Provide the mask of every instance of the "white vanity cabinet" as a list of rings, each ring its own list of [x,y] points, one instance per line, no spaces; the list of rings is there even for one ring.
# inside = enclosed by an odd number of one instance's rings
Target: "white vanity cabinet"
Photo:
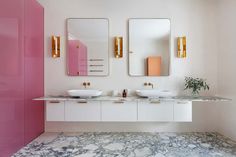
[[[190,101],[176,101],[174,105],[174,121],[177,122],[192,122],[192,102]]]
[[[57,101],[46,101],[46,121],[54,121],[77,122],[192,122],[192,101],[176,100],[139,100],[127,100],[129,101],[121,100],[79,100],[71,99],[73,100]]]
[[[46,121],[64,121],[65,119],[65,102],[63,101],[46,101]]]
[[[101,106],[100,101],[91,101],[80,100],[76,101],[66,101],[65,104],[65,121],[82,121],[82,122],[86,121],[90,121],[92,122],[97,121],[101,121]]]
[[[137,121],[137,102],[135,101],[103,101],[102,104],[102,111],[101,109],[102,117],[102,121],[107,122],[113,122],[111,121],[118,122],[133,122]]]
[[[173,109],[174,101],[166,101],[153,100],[149,101],[139,101],[138,104],[138,121],[147,122],[170,122],[174,120],[173,113],[174,112]]]

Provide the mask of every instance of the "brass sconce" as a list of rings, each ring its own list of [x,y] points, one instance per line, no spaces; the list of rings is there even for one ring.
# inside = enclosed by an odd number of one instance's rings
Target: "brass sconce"
[[[53,58],[57,58],[60,57],[60,36],[52,36],[52,56]]]
[[[118,58],[122,58],[123,56],[123,37],[115,37],[114,43],[115,45],[114,44],[115,48],[115,57]]]
[[[177,57],[180,58],[186,58],[186,36],[182,37],[178,37],[177,41],[178,43],[178,50]]]

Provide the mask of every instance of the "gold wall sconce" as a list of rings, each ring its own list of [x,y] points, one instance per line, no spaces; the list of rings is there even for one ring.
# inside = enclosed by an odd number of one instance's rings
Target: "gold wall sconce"
[[[123,56],[123,37],[115,37],[114,43],[115,55],[116,58],[122,58]]]
[[[51,40],[52,38],[52,56],[53,58],[57,58],[60,57],[60,36],[52,36]]]
[[[186,58],[186,36],[182,37],[178,37],[177,41],[178,43],[178,50],[177,57],[180,58]]]

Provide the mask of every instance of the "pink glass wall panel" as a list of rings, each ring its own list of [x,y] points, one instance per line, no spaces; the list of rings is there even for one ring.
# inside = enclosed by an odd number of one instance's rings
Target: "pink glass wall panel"
[[[87,46],[80,41],[78,40],[68,40],[68,61],[67,59],[68,69],[69,75],[74,76],[80,75],[81,76],[86,76],[88,75],[87,58]]]
[[[6,157],[17,151],[19,149],[24,145],[24,66],[22,61],[23,57],[23,45],[22,47],[23,39],[23,25],[22,21],[23,13],[23,4],[21,0],[1,0],[0,3],[0,68],[0,131],[0,157]]]
[[[44,9],[34,0],[25,0],[25,10],[24,8],[25,16],[25,21],[24,19],[25,27],[25,39],[24,50],[25,84],[25,130],[24,134],[25,144],[29,143],[31,141],[39,135],[44,131],[44,102],[37,101],[33,101],[34,98],[44,96],[44,55],[43,51],[44,46],[43,42],[44,34],[44,20],[43,16]]]
[[[1,53],[2,63],[5,66],[0,66],[0,75],[4,76],[8,75],[7,76],[19,75],[20,67],[20,56],[18,52],[18,45],[19,47],[18,40],[18,31],[19,33],[18,26],[18,19],[16,18],[1,18],[0,21],[0,25],[1,37],[0,41],[1,47],[1,51],[5,53]],[[7,52],[12,52],[10,53],[6,53]],[[11,58],[10,60],[7,58]]]
[[[29,0],[1,0],[0,3],[0,157],[7,157],[11,155],[43,131],[43,107],[42,103],[35,104],[31,99],[43,95],[43,39],[43,25],[41,13],[39,6],[35,7],[37,1]],[[32,11],[32,16],[30,17],[25,17],[23,13],[31,14]],[[36,20],[31,22],[33,16],[36,16]],[[34,34],[31,27],[36,27]],[[30,32],[26,32],[25,29],[30,30]],[[28,8],[25,13],[24,8]],[[29,9],[31,6],[34,10]]]

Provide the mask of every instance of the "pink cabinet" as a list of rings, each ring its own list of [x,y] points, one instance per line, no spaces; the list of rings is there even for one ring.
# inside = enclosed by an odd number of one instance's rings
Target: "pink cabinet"
[[[6,157],[11,155],[19,149],[39,135],[44,131],[44,107],[43,102],[32,101],[33,98],[44,95],[44,85],[43,48],[43,8],[34,0],[1,0],[0,3],[0,157]]]

